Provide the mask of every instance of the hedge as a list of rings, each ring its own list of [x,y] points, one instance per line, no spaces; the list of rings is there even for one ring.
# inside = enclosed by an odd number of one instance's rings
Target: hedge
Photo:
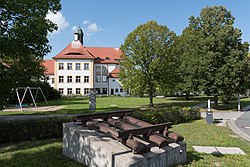
[[[0,144],[5,143],[11,142],[15,142],[27,140],[34,140],[54,138],[62,138],[62,127],[64,122],[70,122],[74,119],[71,117],[54,117],[52,118],[47,118],[27,120],[17,121],[4,121],[0,122]],[[132,114],[132,116],[139,119],[153,124],[167,122],[171,122],[175,124],[186,122],[198,119],[200,119],[200,112],[196,109],[191,108],[187,107],[182,108],[180,107],[172,107],[170,108],[166,108],[156,109],[149,111],[137,111]]]
[[[172,122],[173,124],[177,124],[187,122],[194,120],[201,119],[201,116],[199,110],[194,108],[188,107],[179,107],[175,106],[175,107],[164,108],[149,110],[151,111],[138,111],[133,113],[132,116],[133,116],[138,119],[154,124],[168,122]]]
[[[72,121],[72,117],[60,117],[62,118],[57,117],[53,117],[54,118],[29,119],[31,120],[8,121],[1,121],[0,124],[0,144],[5,143],[11,142],[15,142],[29,140],[37,140],[42,139],[57,138],[62,137],[62,127],[64,122],[70,122]]]

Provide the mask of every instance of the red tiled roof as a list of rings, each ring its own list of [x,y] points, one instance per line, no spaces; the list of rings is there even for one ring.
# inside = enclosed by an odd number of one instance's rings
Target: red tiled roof
[[[118,48],[99,47],[86,47],[86,48],[90,54],[96,58],[101,58],[98,60],[96,60],[96,63],[107,64],[118,64],[120,63],[115,60],[119,60],[121,59],[122,51]]]
[[[46,69],[44,74],[49,75],[54,75],[54,60],[43,60],[42,64]]]
[[[78,41],[74,41],[74,39],[70,44],[57,55],[52,58],[55,59],[94,59],[94,57],[90,54],[89,53],[83,46],[79,40]]]
[[[118,73],[120,72],[119,68],[116,68],[110,73],[109,77],[112,78],[119,78]]]

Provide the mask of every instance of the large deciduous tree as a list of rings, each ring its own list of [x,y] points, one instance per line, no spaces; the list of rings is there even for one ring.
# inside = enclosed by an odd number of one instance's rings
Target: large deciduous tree
[[[189,27],[185,29],[184,29],[181,36],[178,36],[174,44],[174,53],[180,57],[180,62],[181,62],[178,70],[179,72],[179,79],[177,84],[176,85],[176,89],[177,91],[181,91],[181,93],[185,93],[186,97],[186,100],[189,100],[189,94],[193,92],[198,91],[198,84],[199,86],[198,77],[197,73],[198,75],[199,67],[196,65],[199,64],[199,60],[196,52],[198,48],[197,49],[197,45],[195,45],[197,35],[193,34],[196,32],[192,31]]]
[[[50,21],[51,20],[46,19],[46,14],[50,11],[55,13],[61,9],[60,0],[21,0],[23,1],[15,0],[4,0],[0,2],[0,72],[1,76],[0,77],[0,108],[4,105],[6,101],[9,97],[12,89],[18,86],[29,86],[24,84],[28,82],[32,79],[37,79],[41,77],[42,73],[42,69],[40,66],[40,62],[43,58],[51,49],[51,47],[48,43],[47,35],[58,27]]]
[[[173,85],[174,81],[176,64],[176,57],[172,53],[172,46],[176,37],[175,33],[167,28],[167,26],[156,24],[158,23],[154,21],[150,21],[145,24],[139,25],[134,31],[129,34],[125,40],[124,44],[121,45],[121,49],[123,52],[123,59],[121,63],[120,77],[125,89],[129,89],[132,94],[141,95],[145,93],[149,94],[150,98],[150,107],[153,107],[153,96],[155,92],[157,87],[164,87],[166,89]]]
[[[204,91],[208,95],[214,95],[215,107],[218,107],[218,96],[226,97],[226,101],[235,94],[245,91],[249,81],[249,65],[247,61],[248,43],[242,43],[241,36],[242,34],[240,30],[234,27],[234,21],[235,19],[227,9],[221,6],[215,6],[202,9],[200,16],[196,18],[191,15],[188,31],[184,31],[183,36],[187,35],[189,39],[186,51],[184,54],[184,60],[189,56],[189,63],[193,66],[190,70],[193,78],[199,79],[199,88]],[[185,65],[187,62],[183,62]]]

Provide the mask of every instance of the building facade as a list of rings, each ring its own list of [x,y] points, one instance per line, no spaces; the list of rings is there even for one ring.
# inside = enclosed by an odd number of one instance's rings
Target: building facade
[[[123,91],[122,85],[119,81],[118,75],[120,66],[119,64],[121,57],[122,51],[118,48],[96,47],[85,47],[83,44],[83,33],[80,27],[79,27],[74,34],[74,40],[64,49],[57,55],[53,57],[53,60],[44,60],[43,64],[47,70],[46,69],[45,73],[49,78],[48,82],[63,95],[89,95],[89,89],[95,88],[96,94],[111,95],[119,95],[123,96],[128,94]]]

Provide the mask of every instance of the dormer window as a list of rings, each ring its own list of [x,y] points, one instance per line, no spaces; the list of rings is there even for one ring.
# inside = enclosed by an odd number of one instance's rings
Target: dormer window
[[[110,58],[108,57],[106,57],[105,60],[110,60]]]
[[[95,60],[99,61],[100,59],[100,57],[96,57]]]

